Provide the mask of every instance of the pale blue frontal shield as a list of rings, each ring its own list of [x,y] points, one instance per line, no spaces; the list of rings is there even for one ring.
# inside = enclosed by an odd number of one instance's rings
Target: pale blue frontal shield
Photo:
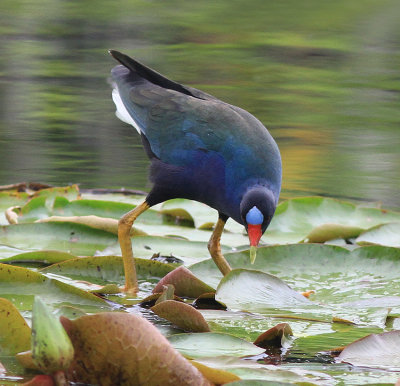
[[[264,217],[262,213],[260,211],[256,206],[252,206],[254,207],[250,209],[246,215],[246,220],[247,224],[255,225],[259,225],[263,223]]]

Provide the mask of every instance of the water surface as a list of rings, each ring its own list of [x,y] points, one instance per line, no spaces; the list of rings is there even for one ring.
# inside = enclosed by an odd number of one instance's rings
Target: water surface
[[[233,104],[243,107],[255,115],[268,127],[281,149],[284,170],[282,198],[315,194],[365,201],[381,202],[386,207],[400,207],[400,42],[400,2],[388,0],[340,0],[333,2],[314,0],[303,2],[288,0],[279,2],[261,0],[237,1],[120,1],[112,2],[103,0],[74,2],[49,0],[29,1],[1,0],[0,9],[0,185],[24,181],[38,181],[54,184],[80,183],[82,187],[121,187],[149,190],[146,176],[148,163],[135,130],[116,119],[108,82],[109,71],[116,64],[106,51],[111,48],[126,52],[174,80],[199,88]]]

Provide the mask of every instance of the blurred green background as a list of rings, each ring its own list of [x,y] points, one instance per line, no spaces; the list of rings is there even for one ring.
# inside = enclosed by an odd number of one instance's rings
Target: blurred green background
[[[176,81],[200,88],[228,102],[243,107],[258,117],[270,130],[281,150],[284,170],[282,198],[315,194],[351,199],[383,202],[386,207],[400,207],[400,2],[396,0],[281,0],[201,0],[171,1],[49,0],[0,0],[0,185],[29,180],[53,184],[80,183],[82,187],[122,187],[148,190],[149,186],[146,178],[148,161],[140,145],[140,139],[133,128],[115,118],[108,79],[110,69],[116,64],[106,51],[111,48],[125,52]]]

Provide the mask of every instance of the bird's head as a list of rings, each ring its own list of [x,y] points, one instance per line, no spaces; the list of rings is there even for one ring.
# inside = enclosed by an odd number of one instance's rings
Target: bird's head
[[[277,200],[271,190],[266,187],[258,186],[248,190],[243,197],[240,206],[240,213],[244,224],[248,233],[250,244],[250,255],[251,263],[254,263],[256,256],[256,249],[259,243],[261,237],[267,228],[274,214],[276,208]]]

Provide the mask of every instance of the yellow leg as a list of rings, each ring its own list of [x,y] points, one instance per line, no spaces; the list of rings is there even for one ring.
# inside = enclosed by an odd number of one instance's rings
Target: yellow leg
[[[230,266],[222,254],[221,249],[220,243],[221,235],[223,231],[226,221],[222,220],[224,219],[219,218],[210,239],[208,244],[208,248],[212,258],[217,266],[224,276],[228,274],[232,270]]]
[[[137,206],[132,210],[127,213],[120,218],[118,225],[118,237],[120,245],[124,267],[125,277],[125,285],[124,292],[136,294],[138,290],[138,286],[135,263],[134,261],[131,241],[130,234],[131,229],[134,222],[138,216],[150,207],[145,200],[143,203]]]

